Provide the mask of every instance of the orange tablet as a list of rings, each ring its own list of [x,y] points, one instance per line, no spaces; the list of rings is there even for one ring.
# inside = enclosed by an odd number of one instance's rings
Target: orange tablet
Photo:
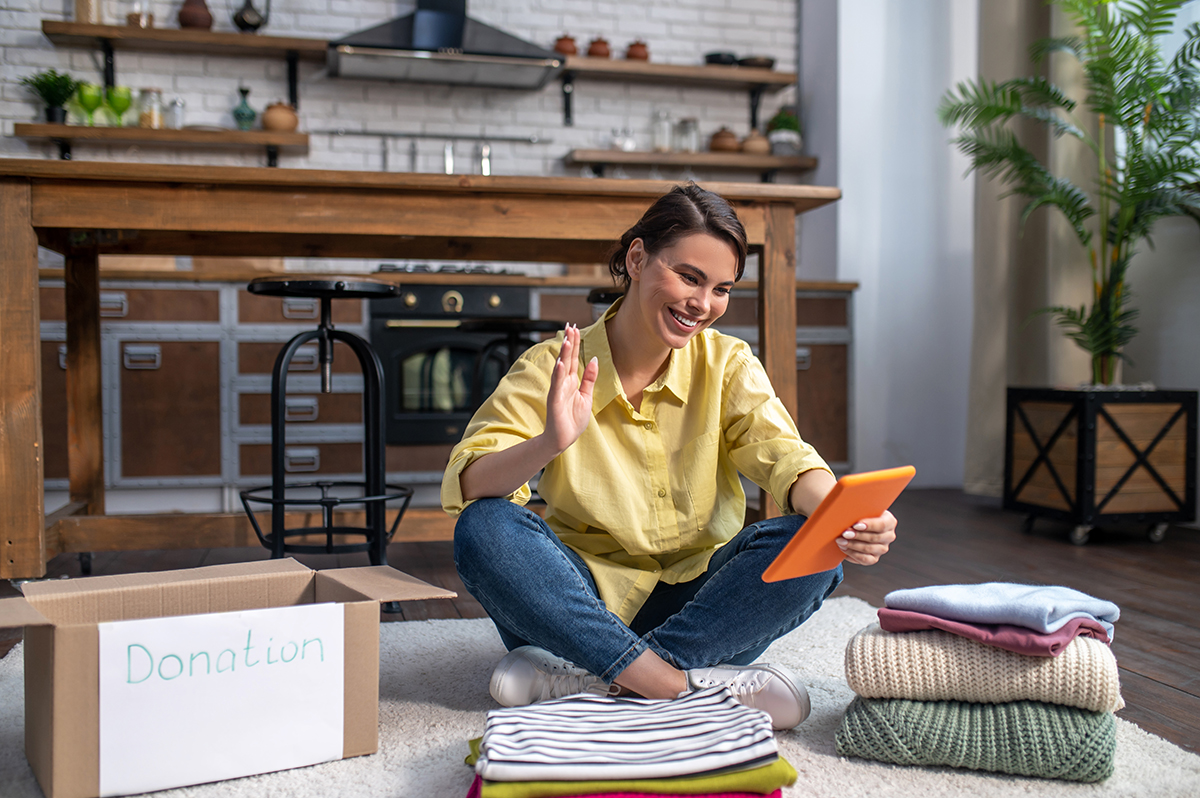
[[[836,542],[843,532],[862,519],[880,516],[892,504],[916,473],[912,465],[888,469],[847,475],[839,480],[831,491],[762,575],[764,581],[771,582],[804,576],[832,569],[844,560],[844,555]]]

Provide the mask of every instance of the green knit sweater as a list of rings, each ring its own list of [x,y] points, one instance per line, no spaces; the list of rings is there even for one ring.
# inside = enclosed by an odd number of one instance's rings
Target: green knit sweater
[[[987,704],[947,701],[928,702],[899,699],[871,699],[856,697],[846,711],[836,737],[838,755],[859,757],[907,765],[940,765],[1087,782],[1106,780],[1113,772],[1116,743],[1116,727],[1114,714],[1034,701]]]

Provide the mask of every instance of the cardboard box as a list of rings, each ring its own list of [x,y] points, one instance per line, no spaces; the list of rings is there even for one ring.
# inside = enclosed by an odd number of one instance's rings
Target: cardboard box
[[[341,712],[340,751],[286,767],[372,753],[378,746],[379,602],[451,598],[457,595],[384,566],[313,571],[290,558],[165,572],[25,583],[24,597],[0,600],[0,627],[25,626],[26,755],[47,798],[92,798],[113,792],[112,748],[138,740],[101,731],[118,721],[136,723],[148,750],[166,739],[169,750],[184,751],[186,767],[229,767],[222,756],[203,753],[205,745],[227,745],[225,733],[187,741],[194,720],[212,706],[220,709],[221,730],[240,731],[242,721],[233,719],[243,702],[214,700],[205,696],[235,695],[232,685],[257,701],[297,672],[315,680],[312,690],[291,691],[278,714],[309,710],[308,702],[318,693],[334,696]],[[342,631],[341,642],[328,636],[261,631],[254,625],[284,616],[302,625],[318,615]],[[167,773],[176,783],[147,782],[158,789],[282,769],[277,761],[254,761],[249,771],[207,775]],[[129,717],[132,701],[100,698],[143,690],[157,690],[148,715]],[[277,713],[259,708],[247,720],[273,725]],[[158,756],[130,762],[133,769],[163,767]],[[191,630],[197,622],[222,638],[214,644]],[[175,711],[170,695],[193,707],[184,718]],[[127,644],[115,635],[122,629],[142,636]],[[326,669],[339,675],[340,685],[324,684]],[[250,758],[259,756],[260,745],[249,746]],[[269,738],[288,729],[269,729]],[[110,763],[102,780],[101,761]]]

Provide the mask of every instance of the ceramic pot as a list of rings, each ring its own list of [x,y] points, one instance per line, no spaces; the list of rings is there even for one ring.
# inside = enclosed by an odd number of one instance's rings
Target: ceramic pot
[[[245,0],[243,7],[233,15],[232,20],[237,28],[243,32],[254,33],[269,21],[270,7],[270,1],[268,0],[264,12],[259,12],[254,6],[251,0]]]
[[[649,61],[649,52],[646,43],[640,40],[636,40],[628,46],[625,55],[626,60],[636,60]]]
[[[740,150],[740,144],[735,133],[727,128],[723,126],[711,136],[709,148],[713,151],[735,152]]]
[[[213,17],[204,0],[185,0],[178,13],[178,20],[181,28],[186,28],[206,30],[212,29]]]
[[[289,104],[281,102],[276,102],[266,107],[261,118],[261,123],[264,130],[283,132],[291,132],[296,130],[298,126],[298,115],[294,108]]]
[[[802,138],[799,132],[787,129],[778,129],[768,134],[772,154],[784,156],[795,156],[801,154]]]
[[[45,115],[47,123],[54,124],[66,124],[67,113],[65,108],[61,106],[47,106],[45,109]]]
[[[557,38],[554,45],[554,50],[560,54],[569,56],[578,54],[578,49],[574,37],[565,34]]]
[[[590,43],[587,53],[588,57],[608,58],[611,54],[610,48],[608,42],[602,37],[598,37]]]
[[[749,154],[758,154],[763,155],[771,153],[771,144],[767,137],[763,135],[754,129],[742,142],[742,151]]]

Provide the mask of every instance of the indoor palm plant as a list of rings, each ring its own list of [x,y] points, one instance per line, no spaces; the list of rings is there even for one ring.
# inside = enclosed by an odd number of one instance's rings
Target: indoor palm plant
[[[65,105],[82,83],[68,74],[49,69],[22,78],[21,83],[46,104],[46,117],[48,122],[61,123],[65,121]]]
[[[1053,0],[1073,22],[1076,34],[1037,42],[1030,51],[1034,63],[1060,52],[1079,61],[1086,95],[1080,105],[1043,76],[1022,77],[1002,82],[967,81],[945,95],[939,111],[942,123],[960,128],[955,143],[976,168],[1026,200],[1021,222],[1046,205],[1061,210],[1090,259],[1093,289],[1090,306],[1044,308],[1092,358],[1092,386],[1079,390],[1009,387],[1007,397],[1003,507],[1027,512],[1029,528],[1038,515],[1073,522],[1072,542],[1085,543],[1093,526],[1102,522],[1149,522],[1151,540],[1161,540],[1168,522],[1195,519],[1197,391],[1123,390],[1113,384],[1122,349],[1137,334],[1127,275],[1132,256],[1160,218],[1185,215],[1200,221],[1200,151],[1200,23],[1187,27],[1182,46],[1168,60],[1160,51],[1158,39],[1171,31],[1183,0]],[[1092,155],[1095,179],[1080,185],[1053,172],[1019,141],[1010,123],[1018,119],[1033,120],[1054,136],[1076,138]]]
[[[1200,155],[1196,147],[1200,130],[1200,23],[1187,27],[1183,44],[1169,61],[1160,52],[1157,39],[1170,32],[1182,0],[1056,0],[1077,27],[1076,35],[1039,41],[1030,52],[1035,63],[1058,51],[1079,60],[1087,92],[1082,109],[1060,88],[1042,77],[1023,77],[1002,82],[966,81],[945,96],[938,113],[943,124],[961,129],[954,143],[970,158],[973,168],[1007,183],[1012,193],[1027,198],[1021,222],[1042,205],[1059,208],[1090,257],[1093,280],[1092,306],[1046,308],[1074,341],[1091,355],[1093,384],[1112,384],[1123,347],[1134,337],[1137,310],[1131,306],[1126,272],[1138,244],[1149,236],[1155,221],[1166,216],[1187,215],[1200,221],[1200,196],[1194,189],[1200,178]],[[1097,178],[1092,185],[1081,186],[1053,173],[1020,143],[1008,123],[1015,118],[1028,118],[1045,125],[1053,135],[1074,137],[1085,145],[1095,158]],[[1076,116],[1081,109],[1095,116],[1092,124]]]

